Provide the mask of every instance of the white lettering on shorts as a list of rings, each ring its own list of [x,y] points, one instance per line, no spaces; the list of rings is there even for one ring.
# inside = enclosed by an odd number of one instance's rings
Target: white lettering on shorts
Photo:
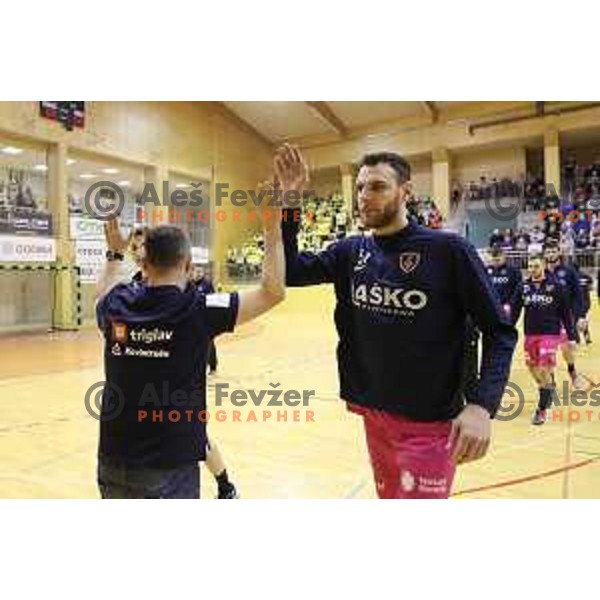
[[[400,477],[400,481],[402,488],[405,492],[412,492],[415,487],[415,479],[412,473],[407,470],[403,470]]]

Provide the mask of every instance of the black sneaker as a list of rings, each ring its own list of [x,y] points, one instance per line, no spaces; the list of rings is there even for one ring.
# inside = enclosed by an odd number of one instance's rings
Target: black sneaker
[[[232,483],[228,487],[219,490],[218,494],[217,499],[239,499],[240,497],[238,492],[236,488]]]
[[[537,408],[532,419],[532,424],[535,425],[542,425],[546,422],[547,416],[547,411],[539,408]]]

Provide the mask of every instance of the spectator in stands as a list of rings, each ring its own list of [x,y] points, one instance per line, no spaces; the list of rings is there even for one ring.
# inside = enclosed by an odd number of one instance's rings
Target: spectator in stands
[[[451,203],[450,212],[453,213],[457,210],[459,204],[460,204],[462,196],[462,192],[459,182],[453,182],[452,186],[451,199]]]
[[[549,212],[555,210],[559,210],[561,205],[559,198],[554,190],[549,190],[550,193],[545,197],[544,201],[544,205],[543,209]]]
[[[578,229],[574,229],[575,233],[575,247],[578,249],[584,249],[588,247],[590,241],[589,234],[589,230],[584,227]]]
[[[443,224],[443,217],[440,211],[434,202],[430,213],[428,222],[427,226],[433,229],[440,229]]]
[[[499,229],[494,229],[490,237],[489,242],[489,246],[490,248],[497,247],[501,246],[504,239],[504,237],[501,233]]]
[[[593,164],[589,166],[586,172],[586,178],[590,179],[592,182],[596,182],[600,181],[600,157],[597,157]]]
[[[508,228],[504,230],[501,246],[504,250],[512,250],[514,242],[513,237],[513,233],[512,229]]]
[[[543,252],[543,246],[545,239],[545,234],[538,225],[535,225],[532,230],[530,236],[530,244],[528,248],[528,253],[533,254],[537,254]]]
[[[573,226],[570,221],[564,221],[564,228],[560,237],[563,254],[571,258],[574,256],[575,244],[575,234]]]
[[[560,219],[558,215],[553,214],[546,216],[544,226],[544,230],[545,238],[548,239],[552,238],[556,240],[560,240],[561,226]],[[566,223],[567,221],[563,221]]]
[[[500,187],[498,182],[496,178],[494,177],[491,182],[490,189],[491,187],[491,197],[494,198],[499,198],[500,196]]]
[[[542,178],[533,176],[532,174],[528,174],[525,180],[523,188],[526,205],[529,210],[541,210],[543,207],[543,203],[545,195],[545,186]]]
[[[569,197],[573,196],[575,189],[576,185],[576,181],[577,163],[574,155],[570,155],[564,164],[563,169],[563,174],[565,190],[564,189],[565,194]]]
[[[241,275],[245,273],[246,260],[242,249],[238,249],[236,253],[235,262],[238,273]]]
[[[531,242],[531,239],[525,228],[521,228],[515,238],[515,249],[519,251],[526,252]]]
[[[491,198],[491,188],[485,176],[481,176],[479,183],[479,199],[485,200]]]
[[[336,237],[343,237],[346,235],[348,223],[348,215],[346,209],[341,209],[336,213],[335,218],[336,233]]]
[[[498,185],[498,197],[502,198],[515,197],[519,195],[517,187],[508,177],[503,177]]]
[[[468,186],[467,197],[468,200],[478,200],[479,198],[478,188],[474,181],[470,181]]]
[[[592,226],[590,237],[590,243],[592,247],[596,248],[600,248],[600,220],[596,219]]]
[[[591,230],[591,219],[592,215],[588,214],[590,213],[584,209],[579,211],[579,218],[573,222],[573,228],[575,232],[577,237],[581,236],[580,231],[584,231],[587,238],[589,239],[589,235]]]

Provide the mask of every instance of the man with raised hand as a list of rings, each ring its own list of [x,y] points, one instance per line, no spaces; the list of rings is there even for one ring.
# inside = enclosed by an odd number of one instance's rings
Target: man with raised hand
[[[122,265],[128,241],[121,233],[116,219],[106,223],[107,261],[97,289],[97,321],[106,341],[104,352],[106,379],[102,402],[98,467],[98,484],[103,498],[198,498],[200,491],[199,461],[204,460],[206,445],[206,387],[205,360],[210,339],[264,313],[285,299],[284,256],[278,215],[262,206],[265,247],[261,284],[254,289],[238,293],[217,293],[205,294],[190,282],[191,261],[190,244],[186,235],[180,228],[164,225],[146,231],[143,263],[144,279],[140,282],[127,281]]]
[[[335,322],[339,337],[337,352],[341,396],[352,410],[364,416],[366,436],[379,498],[448,498],[457,464],[484,457],[490,444],[491,420],[501,401],[517,337],[488,280],[485,269],[475,249],[465,239],[448,232],[427,229],[408,222],[405,205],[410,184],[410,168],[406,160],[397,154],[384,152],[363,157],[356,183],[360,216],[370,235],[351,236],[333,244],[321,253],[297,252],[297,220],[289,217],[282,220],[286,261],[286,282],[289,287],[333,283],[336,295]],[[483,335],[483,352],[479,387],[465,406],[462,387],[463,357],[467,316],[471,318]],[[283,188],[292,183],[299,189],[308,176],[298,149],[287,145],[278,155],[275,162]]]

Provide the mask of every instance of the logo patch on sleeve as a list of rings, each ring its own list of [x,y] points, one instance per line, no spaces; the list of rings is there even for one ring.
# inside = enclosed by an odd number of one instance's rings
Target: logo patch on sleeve
[[[127,326],[122,323],[118,323],[114,322],[116,323],[112,323],[112,340],[121,343],[126,343],[128,340],[128,333]]]

